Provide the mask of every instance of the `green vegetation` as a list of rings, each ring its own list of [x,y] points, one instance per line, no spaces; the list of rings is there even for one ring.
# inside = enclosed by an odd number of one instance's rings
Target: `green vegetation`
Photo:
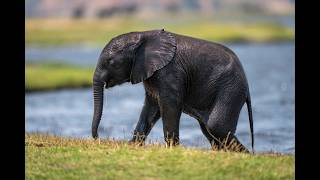
[[[177,33],[205,39],[219,42],[220,41],[242,42],[246,41],[257,42],[262,42],[288,40],[294,40],[294,30],[276,24],[264,23],[257,24],[255,23],[226,23],[222,21],[213,21],[208,19],[198,20],[200,18],[191,18],[187,20],[183,19],[170,20],[147,20],[118,17],[120,18],[102,19],[26,19],[26,45],[54,45],[87,43],[89,44],[102,46],[112,38],[120,34],[132,31],[139,31],[164,28],[169,31]],[[91,86],[94,68],[85,68],[67,65],[55,64],[26,64],[26,83],[25,87],[26,91],[49,90],[63,88],[69,88],[86,87]]]
[[[49,45],[57,45],[66,44],[85,43],[97,45],[103,45],[111,39],[111,38],[124,33],[134,31],[139,31],[164,28],[169,31],[194,37],[220,42],[241,42],[245,41],[260,42],[290,40],[294,40],[294,30],[277,24],[267,23],[252,24],[248,23],[226,23],[215,21],[204,20],[200,21],[190,20],[183,20],[175,22],[158,20],[154,21],[141,20],[130,18],[113,18],[111,19],[81,19],[77,20],[67,19],[26,19],[26,40],[25,38],[26,45],[34,44]]]
[[[25,89],[26,91],[30,91],[49,90],[54,89],[67,88],[86,87],[91,86],[94,68],[80,67],[68,65],[58,64],[54,64],[26,64],[25,71],[25,75],[26,80]]]
[[[76,139],[57,137],[47,135],[35,134],[25,134],[26,169],[26,179],[294,179],[294,156],[290,155],[268,154],[261,154],[255,155],[239,153],[190,149],[182,147],[167,148],[163,145],[155,144],[142,146],[130,145],[125,142],[108,140]]]

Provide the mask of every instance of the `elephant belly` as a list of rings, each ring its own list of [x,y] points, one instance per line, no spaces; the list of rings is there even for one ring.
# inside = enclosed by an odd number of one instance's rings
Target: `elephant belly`
[[[204,110],[198,110],[191,107],[187,105],[186,104],[183,108],[183,112],[191,116],[192,117],[193,117],[199,121],[204,122],[202,123],[206,123],[209,117],[209,112]]]

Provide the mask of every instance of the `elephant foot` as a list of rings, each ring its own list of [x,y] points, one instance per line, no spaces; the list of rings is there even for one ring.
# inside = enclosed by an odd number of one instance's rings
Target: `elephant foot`
[[[136,145],[141,146],[145,145],[145,142],[144,141],[140,141],[130,140],[127,142],[131,145]]]
[[[237,152],[246,153],[250,153],[250,151],[242,144],[239,141],[235,136],[230,142],[228,139],[223,139],[220,141],[213,140],[210,142],[212,150],[217,151],[217,150],[228,151]]]
[[[137,132],[133,135],[133,137],[130,141],[129,139],[129,144],[133,144],[142,146],[143,144],[144,146],[146,137],[144,134],[141,134]]]
[[[166,139],[168,138],[165,139],[166,143],[167,148],[168,147],[172,147],[177,146],[180,144],[179,139],[179,137],[174,137],[176,138],[170,138]]]

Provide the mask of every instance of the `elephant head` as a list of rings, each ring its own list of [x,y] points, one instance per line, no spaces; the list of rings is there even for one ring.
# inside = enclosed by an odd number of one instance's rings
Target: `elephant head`
[[[167,32],[163,30],[158,30],[139,32],[133,32],[121,35],[114,38],[105,46],[100,55],[93,77],[94,110],[92,125],[92,134],[93,138],[98,138],[98,128],[101,118],[103,107],[103,87],[108,88],[127,82],[134,84],[141,82],[152,76],[154,72],[160,69],[169,63],[174,57],[176,50],[176,42],[174,37],[171,33]]]

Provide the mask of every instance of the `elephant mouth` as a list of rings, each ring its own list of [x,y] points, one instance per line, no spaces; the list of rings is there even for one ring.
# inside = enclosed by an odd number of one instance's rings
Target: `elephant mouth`
[[[106,89],[109,88],[116,86],[118,83],[115,82],[111,80],[110,80],[106,82],[105,83],[105,87]]]
[[[110,87],[111,87],[112,83],[109,81],[110,82],[105,82],[105,87],[106,89]]]
[[[105,83],[105,87],[106,89],[109,88],[113,87],[117,85],[119,85],[126,82],[130,82],[130,79],[128,78],[117,82],[113,80],[106,81]]]

